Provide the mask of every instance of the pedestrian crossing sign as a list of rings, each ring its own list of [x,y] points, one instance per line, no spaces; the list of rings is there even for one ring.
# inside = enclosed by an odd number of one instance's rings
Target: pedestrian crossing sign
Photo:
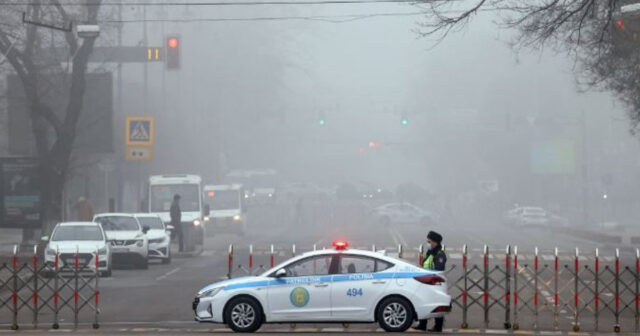
[[[154,143],[155,130],[154,127],[154,117],[126,117],[126,144],[129,146],[152,146]]]

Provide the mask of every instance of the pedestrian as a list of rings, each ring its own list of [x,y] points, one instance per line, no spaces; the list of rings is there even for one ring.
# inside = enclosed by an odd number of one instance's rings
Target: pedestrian
[[[178,240],[179,246],[179,252],[184,252],[184,237],[181,218],[182,212],[181,214],[180,203],[181,196],[178,194],[174,194],[173,201],[171,205],[170,210],[171,225],[174,226],[174,230]]]
[[[88,222],[93,221],[94,213],[94,209],[92,203],[87,199],[83,196],[81,196],[74,205],[72,209],[73,209],[74,217],[73,215],[74,220],[84,222]]]
[[[431,230],[427,235],[427,241],[429,248],[424,257],[423,268],[428,270],[437,271],[444,271],[447,259],[442,247],[443,236],[438,233]],[[433,328],[428,330],[431,332],[442,332],[444,323],[444,317],[435,318],[435,324]],[[420,320],[419,325],[414,329],[423,330],[427,330],[427,324],[427,320]]]

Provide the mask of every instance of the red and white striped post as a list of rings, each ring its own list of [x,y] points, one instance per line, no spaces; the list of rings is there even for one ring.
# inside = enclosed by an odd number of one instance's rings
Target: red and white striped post
[[[574,305],[575,311],[574,316],[573,331],[576,332],[580,331],[579,320],[579,293],[578,289],[579,281],[579,250],[576,246],[575,250],[574,269]]]
[[[485,329],[489,329],[489,292],[488,294],[489,288],[489,249],[487,245],[484,245],[483,254],[483,281],[484,279],[483,293],[484,321]]]
[[[59,258],[59,251],[57,247],[54,260],[54,271],[53,275],[54,279],[54,291],[53,295],[54,305],[54,321],[52,327],[54,330],[59,328],[59,324],[58,320],[59,310],[58,304],[59,298],[59,285],[58,280]]]
[[[78,291],[79,289],[79,248],[80,247],[76,246],[76,250],[74,258],[74,309],[73,307],[74,313],[74,328],[78,329],[77,328],[79,320],[79,314],[78,303],[79,295]]]
[[[402,244],[398,244],[398,259],[402,259],[403,255],[403,249]]]
[[[640,332],[640,249],[636,249],[636,258],[635,269],[636,273],[635,290],[635,332]]]
[[[518,301],[519,297],[518,286],[518,277],[519,271],[518,266],[519,268],[518,261],[518,246],[514,246],[513,257],[514,264],[513,273],[514,283],[513,298],[513,302],[514,306],[513,309],[514,313],[513,330],[519,330],[518,313]]]
[[[615,313],[614,311],[615,319],[614,332],[620,332],[620,326],[619,322],[620,308],[619,286],[620,276],[619,278],[620,265],[619,250],[617,247],[615,253],[616,254],[615,259],[615,284],[614,288],[615,292]]]
[[[511,300],[510,301],[511,293],[511,279],[510,281],[511,273],[511,246],[507,244],[505,252],[505,314],[504,329],[511,329],[512,326],[510,318],[511,318],[511,304],[510,306]]]
[[[18,246],[14,244],[12,261],[13,271],[13,286],[12,295],[13,315],[13,319],[11,327],[12,330],[18,330],[19,328],[17,323],[18,305],[18,259],[17,261]]]
[[[37,249],[37,245],[34,245],[33,252],[33,258],[32,262],[33,270],[33,293],[32,300],[34,307],[33,312],[34,314],[33,319],[33,323],[35,329],[38,325],[38,316],[39,308],[38,295],[39,297],[38,288],[38,264]]]
[[[595,309],[594,313],[595,323],[595,331],[598,332],[599,330],[599,279],[600,267],[599,254],[599,250],[600,249],[596,248],[595,252],[595,256],[594,289],[594,301]]]
[[[230,280],[232,278],[233,266],[233,244],[230,244],[228,250],[228,272],[227,276]]]
[[[539,275],[539,250],[537,246],[534,249],[534,329],[537,329],[539,324],[539,306],[538,308],[539,300],[539,291],[538,287]]]
[[[73,300],[73,322],[74,328],[78,329],[78,268],[80,261],[78,256],[80,248],[76,244],[76,253],[73,258],[74,268],[74,272]]]
[[[248,262],[249,266],[249,273],[250,275],[254,273],[252,272],[253,264],[253,246],[251,243],[249,246],[249,258]]]
[[[274,246],[272,243],[270,246],[270,268],[273,268],[274,266],[275,261],[274,256]]]
[[[463,321],[461,325],[461,329],[467,329],[468,327],[467,317],[468,309],[467,301],[468,277],[467,254],[467,244],[463,245],[462,256],[463,278],[464,283],[463,286],[462,297]]]
[[[99,278],[100,274],[99,269],[99,250],[97,247],[95,254],[95,271],[94,275],[95,277],[94,300],[94,319],[93,328],[98,330],[99,326],[98,320],[99,308]]]
[[[296,255],[296,245],[294,244],[292,244],[292,251],[291,249],[292,253],[292,257],[295,257]]]
[[[556,247],[554,251],[554,329],[558,331],[559,325],[559,296],[558,277],[559,267],[558,248]]]
[[[422,244],[420,244],[418,254],[418,265],[419,267],[423,267],[423,262],[424,262],[423,258],[424,250],[424,245]]]

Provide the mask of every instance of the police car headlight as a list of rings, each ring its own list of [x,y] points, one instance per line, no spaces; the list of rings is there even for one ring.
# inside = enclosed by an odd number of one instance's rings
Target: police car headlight
[[[234,215],[233,218],[234,221],[240,221],[242,217],[240,216],[242,215]]]
[[[199,298],[206,297],[212,297],[219,293],[224,287],[218,287],[206,291],[199,294],[198,295]]]

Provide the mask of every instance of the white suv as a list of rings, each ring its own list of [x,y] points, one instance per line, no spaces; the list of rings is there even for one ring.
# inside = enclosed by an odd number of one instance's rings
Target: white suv
[[[133,214],[113,213],[97,214],[93,220],[101,225],[105,233],[110,244],[114,260],[132,262],[139,268],[144,269],[148,269],[148,258],[149,250],[148,239],[146,234],[149,229],[148,227],[142,227]]]
[[[53,271],[55,267],[56,254],[59,254],[58,263],[58,270],[63,272],[68,271],[74,271],[76,253],[78,253],[78,267],[81,272],[95,271],[95,254],[98,253],[98,270],[101,276],[111,276],[111,250],[106,238],[105,234],[101,226],[93,222],[64,222],[56,225],[50,237],[46,236],[42,237],[42,240],[48,242],[45,251],[45,262],[49,271]]]
[[[163,264],[169,264],[171,261],[171,253],[170,249],[171,243],[171,230],[173,230],[173,226],[165,224],[159,215],[155,214],[141,213],[143,214],[135,214],[135,216],[143,227],[149,227],[149,231],[146,233],[149,243],[149,259],[160,259]]]

